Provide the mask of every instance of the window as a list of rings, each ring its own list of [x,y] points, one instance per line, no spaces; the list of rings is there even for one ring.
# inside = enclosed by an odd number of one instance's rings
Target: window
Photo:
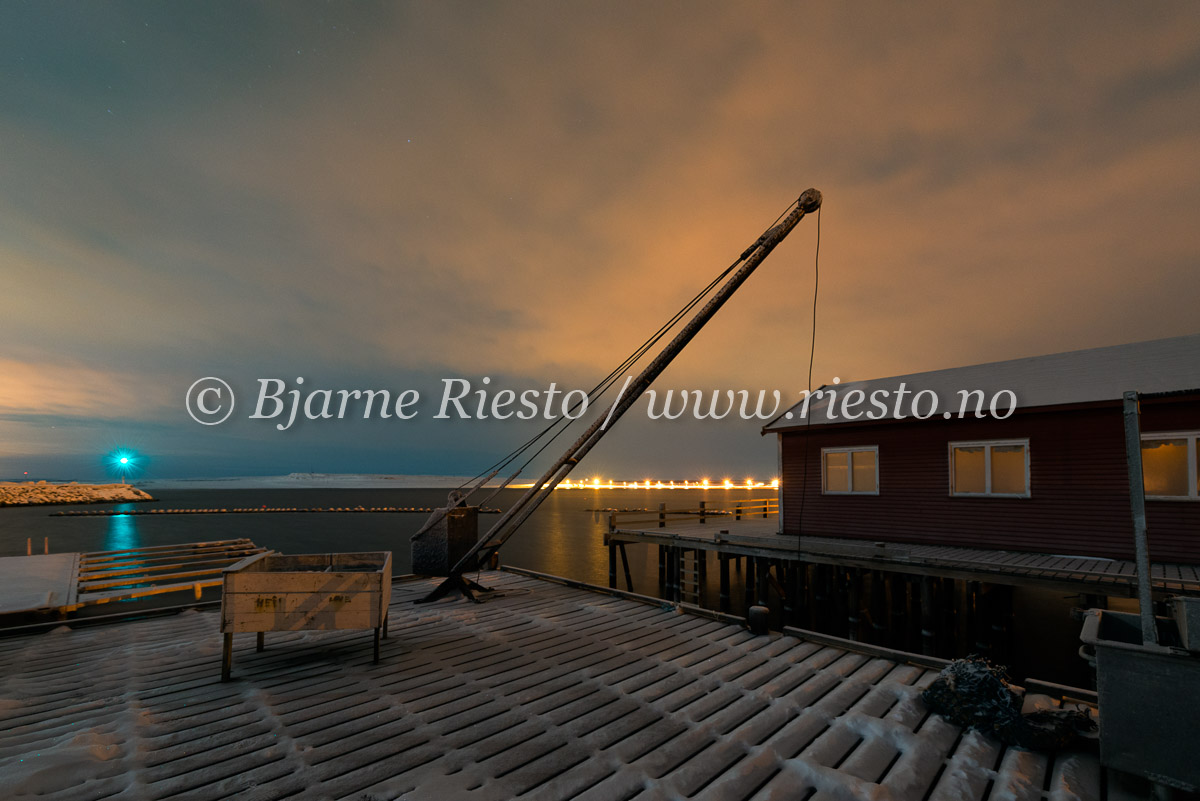
[[[1198,461],[1197,442],[1200,432],[1156,433],[1142,436],[1142,454],[1144,491],[1147,497],[1165,499],[1200,499],[1200,461]]]
[[[1027,439],[968,442],[953,442],[949,444],[950,490],[951,495],[975,496],[1029,497],[1029,444]]]
[[[822,448],[822,494],[878,494],[878,472],[877,445],[845,448]]]

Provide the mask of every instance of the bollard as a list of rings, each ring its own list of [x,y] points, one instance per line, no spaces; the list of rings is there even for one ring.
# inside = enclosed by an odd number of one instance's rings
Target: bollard
[[[48,540],[48,536],[44,538],[44,554],[49,554]]]
[[[32,539],[27,537],[27,556],[32,556]]]
[[[768,624],[769,609],[765,606],[755,605],[749,608],[747,616],[747,620],[751,633],[757,635],[763,635],[767,634],[769,629]]]

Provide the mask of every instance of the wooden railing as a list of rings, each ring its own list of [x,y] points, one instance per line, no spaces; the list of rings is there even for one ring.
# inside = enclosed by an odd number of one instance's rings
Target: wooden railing
[[[694,521],[704,524],[713,520],[727,520],[762,519],[778,514],[778,497],[741,500],[714,505],[702,500],[697,507],[682,509],[668,509],[665,503],[660,503],[658,510],[609,511],[608,525],[610,533],[618,529],[664,527],[671,523]]]

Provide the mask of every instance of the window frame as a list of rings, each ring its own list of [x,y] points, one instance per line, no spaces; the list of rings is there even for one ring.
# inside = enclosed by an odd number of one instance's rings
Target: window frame
[[[821,494],[839,496],[878,496],[880,487],[879,470],[879,457],[877,445],[858,445],[860,446],[821,447]],[[875,489],[870,491],[862,490],[854,490],[853,485],[853,452],[872,452],[875,458]],[[826,461],[827,453],[845,453],[850,454],[847,459],[847,470],[849,490],[827,490]]]
[[[950,497],[981,498],[1031,498],[1030,443],[1029,438],[1010,438],[1002,439],[955,441],[948,442],[947,456],[949,492]],[[991,450],[992,446],[1013,446],[1016,445],[1024,446],[1025,493],[1003,493],[991,491],[992,481]],[[984,447],[984,492],[961,492],[955,490],[955,448]]]
[[[1200,501],[1200,489],[1197,485],[1197,474],[1200,470],[1197,460],[1198,456],[1197,451],[1200,447],[1200,431],[1194,430],[1187,431],[1149,432],[1141,432],[1140,444],[1144,444],[1148,440],[1175,440],[1182,439],[1186,441],[1186,454],[1188,473],[1187,477],[1188,495],[1158,495],[1144,494],[1145,500],[1166,501]],[[1142,479],[1144,492],[1145,488],[1145,474],[1143,461]]]

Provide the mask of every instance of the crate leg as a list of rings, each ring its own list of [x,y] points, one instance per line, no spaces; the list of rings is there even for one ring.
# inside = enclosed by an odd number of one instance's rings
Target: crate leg
[[[376,627],[374,630],[374,663],[379,663],[380,659],[381,631],[381,627]]]
[[[230,680],[232,659],[232,633],[227,633],[223,635],[223,648],[222,657],[221,680],[224,682]]]
[[[383,620],[382,629],[382,639],[388,639],[389,635],[388,629],[389,623],[389,612],[385,611]]]
[[[265,632],[258,632],[256,638],[256,651],[261,652],[264,650],[265,644]]]

